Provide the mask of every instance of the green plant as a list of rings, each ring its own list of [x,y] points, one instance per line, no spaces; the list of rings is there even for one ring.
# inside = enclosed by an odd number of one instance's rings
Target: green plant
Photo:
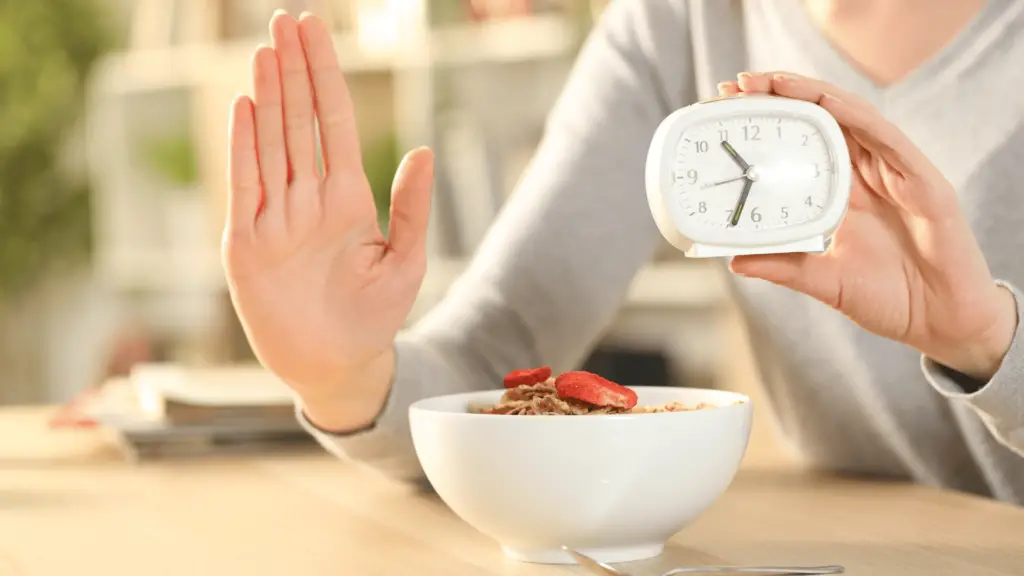
[[[91,246],[89,192],[87,184],[75,180],[60,169],[59,160],[65,142],[81,120],[87,77],[94,63],[112,44],[104,24],[110,20],[95,0],[0,0],[0,300],[29,287],[54,265],[87,255]]]
[[[158,173],[168,182],[178,186],[185,187],[193,185],[198,180],[198,167],[194,142],[187,135],[151,140],[144,149],[146,161],[153,170]]]
[[[373,193],[375,204],[377,209],[378,221],[382,232],[387,236],[392,183],[401,159],[396,135],[392,132],[364,146],[363,155],[363,166]]]

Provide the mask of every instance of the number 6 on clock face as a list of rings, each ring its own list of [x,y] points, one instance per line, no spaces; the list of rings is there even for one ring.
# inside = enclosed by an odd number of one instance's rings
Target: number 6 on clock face
[[[852,180],[849,153],[840,127],[828,112],[815,104],[783,97],[758,95],[733,97],[699,103],[675,111],[662,122],[655,133],[648,152],[645,181],[650,210],[662,235],[690,258],[790,252],[820,252],[826,249],[828,240],[846,214]]]

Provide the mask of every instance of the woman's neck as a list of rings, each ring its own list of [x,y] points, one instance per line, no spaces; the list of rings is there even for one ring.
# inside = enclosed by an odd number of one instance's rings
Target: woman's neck
[[[897,82],[941,51],[984,7],[986,0],[804,0],[805,9],[810,18],[833,44],[852,64],[877,84],[888,85]]]

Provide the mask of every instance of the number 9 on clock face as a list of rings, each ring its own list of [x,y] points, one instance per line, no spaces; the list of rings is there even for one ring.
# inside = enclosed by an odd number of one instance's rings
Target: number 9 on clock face
[[[819,252],[826,249],[829,238],[844,217],[849,199],[851,176],[849,153],[839,125],[823,108],[811,103],[774,96],[739,96],[695,104],[674,112],[663,121],[651,142],[645,175],[648,200],[658,228],[668,241],[691,257],[707,257],[788,252]]]

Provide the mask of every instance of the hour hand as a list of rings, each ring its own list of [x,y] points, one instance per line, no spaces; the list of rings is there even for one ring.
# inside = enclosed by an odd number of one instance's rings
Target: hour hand
[[[720,144],[727,153],[740,167],[746,173],[750,166],[727,141],[723,140]]]

